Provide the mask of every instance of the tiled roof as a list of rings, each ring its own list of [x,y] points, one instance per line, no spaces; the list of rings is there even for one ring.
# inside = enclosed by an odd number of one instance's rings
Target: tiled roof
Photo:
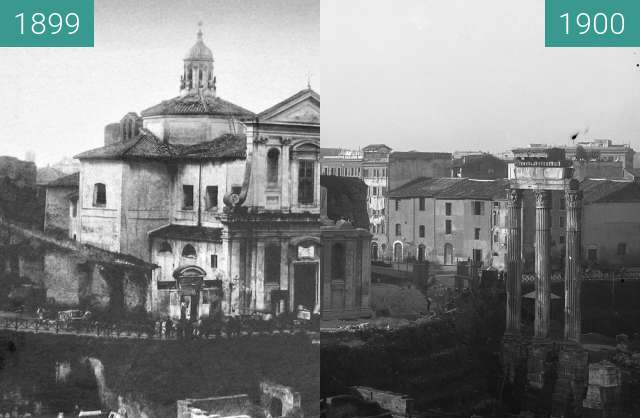
[[[395,189],[389,193],[389,197],[394,198],[428,197],[434,197],[437,192],[452,186],[460,182],[464,181],[464,179],[456,178],[431,178],[421,177]]]
[[[586,179],[579,185],[583,193],[584,204],[597,203],[623,203],[640,202],[640,184],[635,182],[625,181],[608,180]]]
[[[172,224],[151,232],[149,235],[154,238],[177,239],[188,241],[222,242],[222,228],[214,228],[206,227],[178,225]]]
[[[55,180],[64,176],[65,175],[63,172],[52,167],[47,166],[39,169],[37,171],[36,179],[36,183],[40,185],[47,184]]]
[[[90,245],[71,240],[65,236],[60,237],[47,233],[8,222],[4,222],[2,226],[6,227],[22,236],[28,240],[32,240],[42,245],[49,245],[64,250],[71,251],[78,255],[83,257],[90,261],[102,264],[107,264],[151,270],[158,266],[127,254],[109,251]]]
[[[463,180],[436,193],[436,197],[440,199],[465,199],[488,200],[502,200],[506,198],[507,190],[509,184],[507,179],[487,180],[463,179]]]
[[[67,176],[62,177],[48,183],[47,187],[79,187],[79,177],[80,173],[76,172]]]
[[[137,137],[131,140],[99,148],[81,153],[74,158],[81,159],[134,159],[141,158],[148,159],[173,160],[177,159],[196,160],[229,159],[239,159],[246,158],[246,138],[242,135],[225,134],[213,140],[192,145],[174,144],[166,143],[157,138],[150,131],[142,129]]]
[[[166,115],[207,115],[228,117],[232,117],[240,119],[251,119],[255,117],[254,113],[246,109],[225,100],[219,97],[202,97],[193,95],[182,97],[177,97],[164,101],[159,104],[145,110],[141,113],[142,117],[146,117]]]
[[[500,200],[505,198],[508,185],[508,179],[488,180],[482,180],[459,178],[426,178],[422,177],[408,183],[390,192],[389,197],[394,198],[429,197],[440,199],[452,199]]]

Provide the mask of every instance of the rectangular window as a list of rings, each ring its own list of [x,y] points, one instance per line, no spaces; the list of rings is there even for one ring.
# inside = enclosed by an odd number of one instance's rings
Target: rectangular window
[[[264,277],[265,283],[280,283],[281,252],[281,244],[270,244],[265,247],[264,272]]]
[[[312,204],[314,201],[314,160],[299,160],[298,194],[298,202],[302,204]]]
[[[617,255],[625,255],[626,253],[626,243],[618,243],[617,250]]]
[[[560,208],[561,210],[565,210],[565,201],[564,197],[561,197],[560,200]]]
[[[419,210],[421,211],[425,211],[425,198],[421,197],[420,199],[419,197]]]
[[[483,203],[485,202],[478,201],[474,201],[473,204],[473,208],[474,215],[482,215],[483,209]]]
[[[395,202],[395,211],[399,211],[400,203],[400,199],[396,199]]]
[[[588,261],[594,262],[597,261],[597,249],[591,248],[592,249],[588,249],[587,254]]]
[[[363,169],[363,175],[364,177],[368,177],[369,170],[367,169]]]
[[[419,228],[419,236],[420,238],[424,238],[425,236],[425,231],[426,229],[424,225],[420,225]]]
[[[474,238],[475,240],[479,240],[480,238],[480,228],[475,228],[474,233]]]
[[[452,210],[452,204],[450,203],[445,203],[445,215],[447,216],[451,216]]]
[[[473,260],[475,264],[481,264],[482,262],[482,250],[480,249],[474,249],[473,252]]]
[[[401,224],[397,223],[399,224],[395,224],[395,234],[396,236],[400,236],[401,234]]]
[[[446,220],[445,223],[445,234],[451,234],[452,232],[452,221],[450,220]]]
[[[560,227],[564,227],[565,225],[565,218],[561,216],[559,219],[559,225]]]
[[[192,185],[183,185],[183,202],[182,209],[185,210],[193,210],[194,204],[194,186]]]
[[[216,186],[207,186],[206,189],[206,210],[211,210],[217,207],[218,207],[218,187]]]
[[[211,268],[217,268],[218,266],[218,261],[217,256],[216,254],[212,254],[210,257]]]
[[[561,235],[559,238],[560,245],[561,244],[565,244],[565,236]]]

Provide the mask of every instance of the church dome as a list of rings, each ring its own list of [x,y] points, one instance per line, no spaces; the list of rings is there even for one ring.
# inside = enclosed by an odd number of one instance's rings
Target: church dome
[[[210,48],[205,45],[203,41],[203,35],[202,31],[198,31],[198,39],[196,43],[189,51],[185,58],[186,61],[196,60],[211,61],[213,60],[213,54]]]

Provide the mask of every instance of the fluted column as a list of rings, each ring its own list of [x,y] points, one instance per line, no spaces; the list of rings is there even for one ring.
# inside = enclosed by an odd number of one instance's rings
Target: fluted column
[[[507,202],[507,226],[508,230],[507,239],[507,267],[506,290],[507,294],[506,307],[506,334],[520,334],[521,312],[521,283],[522,265],[521,236],[522,230],[521,226],[522,212],[522,190],[513,189],[508,191]]]
[[[582,194],[578,189],[578,184],[572,183],[565,193],[566,203],[566,246],[565,269],[565,304],[564,315],[565,321],[564,335],[566,340],[579,342],[581,335],[581,308],[580,304],[581,286],[581,269],[580,262],[581,258],[580,249],[581,244],[580,231],[582,199]]]
[[[535,265],[536,275],[534,336],[540,338],[548,338],[550,319],[550,223],[551,201],[551,192],[547,190],[536,190],[535,195],[536,202]]]

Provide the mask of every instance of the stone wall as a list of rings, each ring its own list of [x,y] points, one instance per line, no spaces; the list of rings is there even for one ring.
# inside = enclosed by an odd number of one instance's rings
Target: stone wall
[[[76,190],[76,187],[57,187],[55,188],[47,188],[46,191],[45,217],[44,226],[45,231],[48,230],[60,230],[68,233],[70,226],[70,219],[71,215],[70,210],[70,205],[69,194]]]
[[[0,177],[6,177],[13,181],[17,187],[24,187],[30,185],[35,186],[37,169],[35,163],[26,161],[23,161],[13,157],[5,156],[0,156]]]

